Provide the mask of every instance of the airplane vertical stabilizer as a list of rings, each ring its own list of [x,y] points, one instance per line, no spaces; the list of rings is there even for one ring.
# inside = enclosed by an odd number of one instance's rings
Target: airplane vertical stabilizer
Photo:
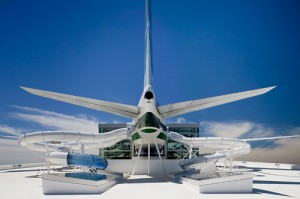
[[[144,83],[144,87],[149,86],[153,86],[152,83],[153,85],[152,71],[153,73],[152,64],[152,50],[151,31],[151,1],[149,0],[145,0],[145,5],[146,3],[145,9],[146,7],[145,18],[146,25],[145,30],[145,70]]]

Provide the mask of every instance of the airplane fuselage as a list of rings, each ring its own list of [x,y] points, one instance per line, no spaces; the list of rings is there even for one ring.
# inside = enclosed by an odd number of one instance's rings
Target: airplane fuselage
[[[131,138],[134,145],[138,148],[141,146],[149,144],[152,148],[156,145],[160,148],[164,146],[167,139],[168,138],[167,133],[168,130],[166,125],[162,123],[162,119],[157,109],[157,103],[155,94],[151,85],[146,85],[144,89],[138,105],[140,111],[137,118],[134,119],[134,124],[131,128]]]

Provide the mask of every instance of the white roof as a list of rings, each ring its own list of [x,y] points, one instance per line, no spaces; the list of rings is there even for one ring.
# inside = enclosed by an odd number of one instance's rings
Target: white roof
[[[17,199],[22,198],[38,199],[43,198],[68,198],[72,199],[83,198],[87,199],[92,198],[110,199],[115,198],[142,199],[153,198],[158,199],[163,198],[182,199],[211,198],[215,199],[222,198],[228,198],[232,199],[237,198],[254,198],[252,199],[269,198],[276,199],[285,196],[296,198],[300,198],[300,170],[291,170],[291,165],[280,165],[261,163],[247,163],[246,167],[254,167],[254,175],[253,193],[247,194],[201,194],[194,192],[186,187],[182,184],[169,181],[164,178],[154,177],[143,175],[136,175],[131,177],[116,185],[107,191],[99,195],[44,195],[42,191],[42,181],[41,176],[35,176],[38,172],[37,167],[30,168],[0,171],[0,188],[1,198]]]

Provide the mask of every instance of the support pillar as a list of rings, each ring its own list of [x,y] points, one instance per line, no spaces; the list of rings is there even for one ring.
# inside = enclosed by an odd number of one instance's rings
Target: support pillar
[[[134,175],[137,164],[137,162],[139,158],[141,152],[143,141],[142,139],[141,142],[138,153],[137,158],[135,162],[135,163],[132,173],[132,177]]]
[[[148,138],[148,176],[150,173],[150,141]]]
[[[163,168],[165,176],[166,176],[166,173],[164,165],[162,160],[158,146],[155,140],[155,137],[153,140],[155,144],[159,158]]]

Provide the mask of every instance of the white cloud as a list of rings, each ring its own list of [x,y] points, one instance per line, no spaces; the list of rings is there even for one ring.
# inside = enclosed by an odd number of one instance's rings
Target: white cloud
[[[267,127],[262,124],[246,121],[223,122],[209,121],[205,121],[200,123],[201,130],[203,130],[199,132],[211,136],[230,137],[234,138],[247,137],[247,138],[254,137],[269,137],[279,135],[300,135],[300,127],[296,127],[278,132],[274,129]],[[288,163],[291,164],[300,164],[300,138],[296,138],[292,139],[286,139],[274,140],[274,145],[269,143],[271,142],[263,141],[270,144],[266,145],[262,147],[253,148],[249,154],[244,156],[239,157],[238,160],[264,162]],[[253,146],[256,142],[248,142]]]
[[[290,135],[300,135],[300,127],[295,127],[293,128],[292,128],[288,131],[286,132]]]
[[[264,162],[283,163],[296,164],[300,164],[300,152],[299,154],[300,146],[300,140],[299,138],[296,138],[292,139],[282,139],[275,142],[278,144],[275,148],[268,147],[264,147],[256,148],[251,150],[250,154],[240,157],[239,160],[251,161]]]
[[[19,136],[23,134],[28,131],[27,129],[17,128],[9,126],[4,124],[0,124],[0,132],[3,133],[7,133],[13,135]]]
[[[0,158],[0,165],[16,164],[20,164],[38,162],[44,162],[45,160],[45,154],[43,153],[30,151],[19,146],[17,140],[1,140],[0,138],[0,151],[1,149]]]
[[[183,123],[187,123],[187,120],[185,118],[181,117],[179,117],[178,119],[177,117],[176,123],[181,123],[179,124]]]
[[[187,123],[196,123],[194,122],[188,121],[186,118],[182,117],[179,117],[171,119],[167,119],[163,122],[168,123],[182,124]]]
[[[118,120],[113,120],[112,124],[113,122],[113,124],[117,124],[124,123]]]
[[[274,134],[272,129],[268,128],[261,124],[256,123],[247,121],[220,122],[214,121],[202,121],[204,122],[200,122],[201,131],[199,132],[208,135],[221,137],[236,138],[247,137],[261,137],[270,136]]]
[[[269,137],[279,135],[300,135],[300,127],[296,127],[280,131],[273,129],[262,124],[246,121],[221,122],[211,121],[205,121],[200,123],[201,130],[200,133],[212,136],[229,137],[236,138],[265,137]],[[266,145],[262,147],[253,148],[250,154],[238,158],[238,160],[252,161],[263,162],[276,162],[281,163],[300,164],[300,138],[295,138],[293,139],[282,139],[273,141],[275,144]],[[251,146],[255,144],[255,142],[250,142]]]
[[[61,130],[76,131],[92,133],[98,133],[98,126],[99,120],[93,117],[89,117],[85,115],[81,114],[73,116],[68,115],[50,111],[47,111],[35,108],[18,106],[13,106],[23,112],[15,112],[10,114],[13,118],[21,120],[35,123],[41,125],[43,129],[40,130]]]

